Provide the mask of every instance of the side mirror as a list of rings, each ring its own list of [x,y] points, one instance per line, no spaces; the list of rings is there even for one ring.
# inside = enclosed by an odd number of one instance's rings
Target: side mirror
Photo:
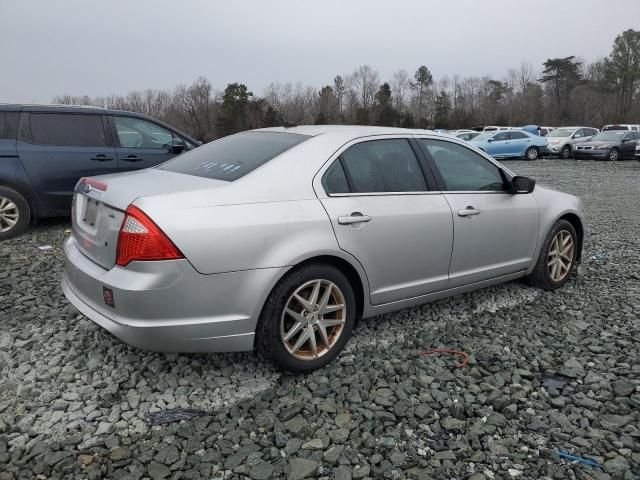
[[[580,138],[583,136],[580,134],[576,134],[572,137],[575,138]]]
[[[491,138],[487,139],[487,142],[491,142],[495,141],[494,138]]]
[[[175,154],[179,154],[183,152],[185,149],[185,145],[181,138],[174,137],[172,140],[171,145],[171,153]]]
[[[536,183],[534,179],[528,177],[522,176],[514,176],[511,180],[511,192],[514,194],[527,194],[533,192]]]

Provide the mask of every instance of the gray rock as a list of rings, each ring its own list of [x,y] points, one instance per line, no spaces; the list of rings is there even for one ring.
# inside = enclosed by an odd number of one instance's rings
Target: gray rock
[[[171,472],[168,467],[159,463],[155,462],[151,462],[147,468],[147,472],[153,480],[160,480],[165,478],[169,476]]]
[[[608,473],[614,475],[619,473],[628,471],[630,468],[629,462],[625,458],[621,456],[617,456],[613,458],[604,462],[604,470]]]
[[[442,427],[446,430],[462,430],[465,426],[465,422],[456,418],[451,417],[442,418],[440,422]]]
[[[620,379],[613,382],[612,387],[616,396],[628,396],[635,391],[636,388],[634,383],[626,379]]]
[[[306,478],[313,477],[317,471],[319,467],[318,462],[312,460],[301,458],[293,458],[289,463],[289,469],[288,480],[302,480]]]
[[[253,480],[266,480],[272,477],[274,469],[273,465],[263,461],[261,461],[250,468],[249,475]]]

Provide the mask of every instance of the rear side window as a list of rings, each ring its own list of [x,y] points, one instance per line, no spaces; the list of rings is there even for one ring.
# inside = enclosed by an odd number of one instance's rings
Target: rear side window
[[[0,139],[10,139],[14,140],[16,139],[20,115],[20,112],[0,112]]]
[[[107,145],[103,124],[102,116],[98,115],[68,114],[30,113],[30,122],[32,143],[43,145],[90,147],[101,147]]]
[[[521,132],[517,132],[511,131],[513,132],[509,132],[510,138],[513,139],[521,139],[528,138],[527,135]]]
[[[326,192],[329,194],[350,193],[349,185],[340,160],[336,160],[326,172],[322,182]]]
[[[245,132],[225,137],[197,148],[164,163],[157,168],[173,172],[226,181],[234,181],[240,178],[309,138],[310,136],[290,133],[268,132]]]
[[[425,179],[416,157],[407,139],[388,139],[362,142],[347,149],[341,156],[341,160],[351,187],[351,191],[355,193],[398,192],[418,192],[427,190]]]

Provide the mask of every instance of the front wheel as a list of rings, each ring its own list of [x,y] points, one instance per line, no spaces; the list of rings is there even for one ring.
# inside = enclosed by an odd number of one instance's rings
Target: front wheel
[[[560,157],[565,160],[570,158],[571,154],[571,147],[567,145],[563,147],[560,154]]]
[[[576,232],[572,224],[566,220],[558,220],[553,226],[549,232],[543,244],[535,267],[533,271],[525,280],[531,285],[550,290],[556,289],[564,285],[568,280],[575,265],[578,252],[578,240]]]
[[[608,159],[610,161],[616,161],[620,159],[620,152],[618,149],[614,148],[612,148],[609,154]]]
[[[280,281],[269,295],[262,312],[257,330],[257,348],[258,352],[284,370],[295,372],[308,372],[325,366],[337,357],[350,338],[356,317],[356,303],[354,293],[349,281],[343,273],[333,266],[321,264],[309,264],[294,270]]]
[[[526,150],[525,154],[525,158],[528,160],[532,161],[537,159],[539,154],[538,148],[534,147],[530,147]]]

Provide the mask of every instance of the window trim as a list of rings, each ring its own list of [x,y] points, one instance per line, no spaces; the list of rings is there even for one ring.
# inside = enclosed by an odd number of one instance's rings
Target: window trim
[[[353,139],[342,145],[317,171],[312,181],[312,185],[317,194],[322,191],[320,198],[347,197],[386,196],[438,194],[443,193],[438,189],[437,181],[420,148],[412,134],[383,134],[379,135],[370,135]],[[342,155],[347,149],[360,143],[381,140],[392,140],[395,139],[403,139],[407,141],[412,149],[417,161],[425,183],[426,190],[422,191],[380,192],[362,192],[336,193],[328,193],[324,184],[324,177],[326,173],[335,161],[340,161],[344,173],[347,178],[350,190],[353,190],[352,181],[349,173],[342,159]]]
[[[490,157],[484,152],[470,147],[461,142],[453,141],[439,137],[423,136],[415,136],[416,142],[423,153],[434,173],[440,192],[444,194],[498,194],[503,195],[505,194],[512,195],[508,188],[508,183],[514,174],[508,170],[494,159]],[[427,149],[420,144],[419,139],[441,141],[459,145],[477,155],[497,168],[502,178],[505,189],[501,191],[477,190],[460,190],[452,191],[446,190],[446,185],[435,162]]]

